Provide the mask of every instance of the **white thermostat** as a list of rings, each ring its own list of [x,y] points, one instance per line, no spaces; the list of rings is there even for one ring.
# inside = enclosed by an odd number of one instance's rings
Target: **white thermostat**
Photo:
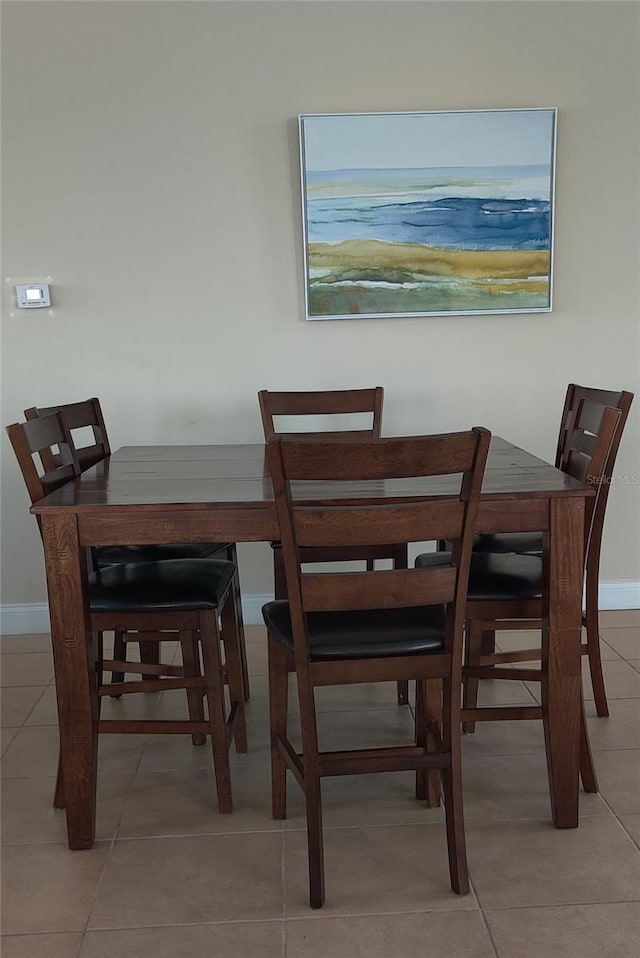
[[[50,306],[50,293],[48,284],[28,284],[24,285],[16,285],[17,304],[19,308],[38,308]]]

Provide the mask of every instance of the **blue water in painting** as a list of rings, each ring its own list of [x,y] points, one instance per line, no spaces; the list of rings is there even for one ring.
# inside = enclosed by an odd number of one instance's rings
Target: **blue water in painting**
[[[337,242],[354,239],[419,244],[443,248],[476,250],[503,249],[548,249],[550,244],[549,168],[493,168],[489,171],[443,170],[329,171],[311,174],[307,179],[307,237],[309,242]]]

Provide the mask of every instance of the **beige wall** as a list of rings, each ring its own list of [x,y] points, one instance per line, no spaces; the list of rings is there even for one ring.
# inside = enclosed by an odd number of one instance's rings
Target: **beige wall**
[[[481,424],[547,458],[552,456],[561,402],[568,381],[639,390],[639,133],[638,4],[626,2],[309,2],[3,2],[3,24],[3,384],[2,423],[18,420],[24,406],[100,395],[113,443],[252,441],[262,436],[255,398],[257,389],[385,385],[387,434],[436,431]],[[557,198],[554,313],[548,314],[309,323],[303,320],[297,124],[298,113],[519,107],[558,106]],[[41,546],[12,457],[3,435],[3,603],[44,602]],[[619,458],[620,480],[612,490],[602,569],[604,580],[640,580],[639,460],[639,396]],[[9,290],[13,282],[51,278],[55,314],[15,314]],[[243,586],[250,594],[270,591],[269,547],[254,544],[241,551]]]

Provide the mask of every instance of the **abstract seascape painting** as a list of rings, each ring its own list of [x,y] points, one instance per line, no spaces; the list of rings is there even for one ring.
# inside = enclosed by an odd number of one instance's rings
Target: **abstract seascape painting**
[[[553,210],[556,109],[539,108],[411,113],[311,114],[299,116],[302,188],[306,318],[311,320],[468,314],[547,312],[551,311]]]

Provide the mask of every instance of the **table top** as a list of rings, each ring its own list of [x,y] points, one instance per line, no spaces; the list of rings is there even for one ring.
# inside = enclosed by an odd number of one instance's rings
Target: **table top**
[[[273,504],[273,494],[265,463],[265,446],[258,444],[214,445],[130,446],[121,448],[106,460],[86,472],[76,481],[70,482],[32,506],[32,513],[44,514],[60,510],[83,514],[114,509],[121,513],[130,510],[146,510],[162,506],[163,511],[240,507],[244,509],[263,508]],[[493,435],[482,490],[482,500],[529,499],[592,495],[593,491],[542,460],[500,437]],[[432,477],[427,480],[395,480],[366,485],[366,489],[358,484],[340,483],[340,498],[383,498],[415,494],[449,495],[457,491],[454,477]],[[322,497],[322,484],[307,484],[309,498]]]

